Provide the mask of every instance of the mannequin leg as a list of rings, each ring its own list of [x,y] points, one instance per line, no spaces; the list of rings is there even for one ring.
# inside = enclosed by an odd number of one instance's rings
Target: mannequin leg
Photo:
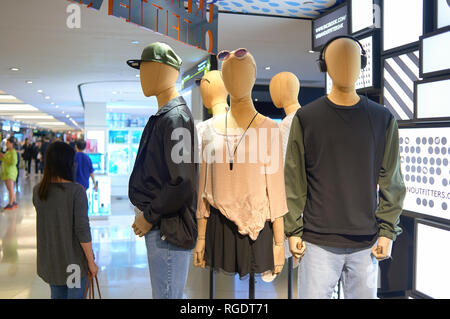
[[[313,244],[306,242],[306,251],[304,256],[300,261],[298,273],[298,291],[299,299],[331,299],[335,287],[341,275],[345,261],[345,249],[326,247]]]
[[[147,250],[153,299],[182,299],[184,294],[184,289],[186,284],[191,256],[191,250],[186,250],[175,246],[160,238],[160,230],[153,230],[145,235]]]
[[[371,252],[372,246],[368,249],[351,250],[349,254],[346,255],[346,259],[342,277],[342,282],[345,299],[377,299],[378,263],[378,262]]]

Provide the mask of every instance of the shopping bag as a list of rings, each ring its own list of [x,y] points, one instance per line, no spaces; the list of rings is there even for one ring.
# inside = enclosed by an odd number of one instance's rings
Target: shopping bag
[[[99,299],[102,299],[100,290],[97,276],[93,277],[89,275],[87,281],[84,294],[84,299],[95,299],[95,295],[94,280],[94,278],[96,283]],[[89,298],[87,298],[87,294],[89,293]]]

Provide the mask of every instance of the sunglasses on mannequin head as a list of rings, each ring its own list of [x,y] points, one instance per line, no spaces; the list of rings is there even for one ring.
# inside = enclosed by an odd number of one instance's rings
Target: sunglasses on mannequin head
[[[231,51],[225,50],[221,51],[217,56],[218,60],[224,62],[222,61],[226,61],[233,53],[236,58],[241,59],[245,57],[247,55],[248,51],[248,50],[244,48],[241,48],[234,51],[229,52]]]

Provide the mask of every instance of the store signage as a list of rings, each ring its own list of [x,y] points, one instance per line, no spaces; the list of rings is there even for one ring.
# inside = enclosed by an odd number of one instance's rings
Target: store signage
[[[102,4],[103,0],[68,0],[71,2],[82,4],[86,5],[87,7],[99,10]]]
[[[182,79],[182,89],[188,88],[189,87],[193,85],[197,79],[201,79],[203,76],[205,74],[211,70],[211,63],[209,58],[201,62],[194,67],[184,73]]]
[[[424,0],[398,0],[394,1],[383,1],[383,50],[386,51],[397,48],[417,42],[423,33],[424,20],[423,22]]]
[[[351,32],[354,33],[364,30],[368,28],[373,28],[375,24],[374,19],[374,7],[373,0],[351,0],[350,4],[351,20]]]
[[[439,119],[446,120],[450,119],[450,111],[449,107],[450,93],[450,76],[445,76],[447,77],[435,79],[437,78],[415,82],[415,114],[417,119]]]
[[[431,222],[421,219],[416,219],[416,226],[414,248],[415,246],[414,284],[413,291],[427,298],[442,299],[450,299],[450,291],[449,287],[450,283],[450,259],[448,253],[448,244],[450,241],[450,227],[444,224]]]
[[[337,36],[345,35],[349,35],[349,23],[348,6],[344,4],[329,12],[319,17],[313,21],[312,26],[312,42],[313,50],[318,51],[331,39]]]
[[[401,167],[407,192],[404,202],[403,209],[409,211],[443,219],[450,220],[450,164],[449,160],[450,144],[450,127],[437,127],[435,128],[403,128],[399,129],[400,143]]]
[[[450,25],[450,0],[437,0],[437,27],[440,28]]]
[[[167,36],[176,40],[209,52],[217,55],[218,23],[218,11],[217,7],[211,3],[207,4],[206,0],[190,0],[186,1],[180,0],[108,0],[108,14],[117,17],[125,19],[128,22],[154,31]],[[98,9],[102,6],[103,0],[70,0],[68,1],[84,4],[90,7]],[[185,1],[187,5],[185,9]]]
[[[2,124],[2,130],[5,131],[10,131],[11,129],[11,125],[9,121],[4,121]]]
[[[20,124],[18,123],[13,123],[12,126],[12,131],[15,132],[20,132]]]
[[[443,75],[450,74],[450,61],[448,58],[448,54],[450,51],[450,26],[442,28],[432,33],[427,34],[420,38],[420,76],[424,78],[427,77],[433,77],[439,75]]]

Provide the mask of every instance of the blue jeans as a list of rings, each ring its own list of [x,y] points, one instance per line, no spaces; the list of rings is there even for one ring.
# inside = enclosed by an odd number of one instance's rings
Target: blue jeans
[[[343,288],[344,298],[349,299],[375,299],[377,296],[378,262],[376,258],[371,254],[372,247],[365,249],[357,249],[335,248],[317,245],[306,242],[306,249],[304,257],[300,260],[298,278],[299,299],[331,299],[336,283],[341,279]]]
[[[84,297],[85,288],[87,283],[87,277],[85,277],[81,279],[81,287],[79,288],[69,288],[65,285],[60,286],[58,285],[50,285],[51,293],[51,299],[83,299]]]
[[[186,284],[191,256],[191,250],[185,250],[169,243],[165,240],[160,239],[160,230],[154,230],[147,233],[145,237],[152,290],[153,299],[182,299],[184,294],[184,289]]]

